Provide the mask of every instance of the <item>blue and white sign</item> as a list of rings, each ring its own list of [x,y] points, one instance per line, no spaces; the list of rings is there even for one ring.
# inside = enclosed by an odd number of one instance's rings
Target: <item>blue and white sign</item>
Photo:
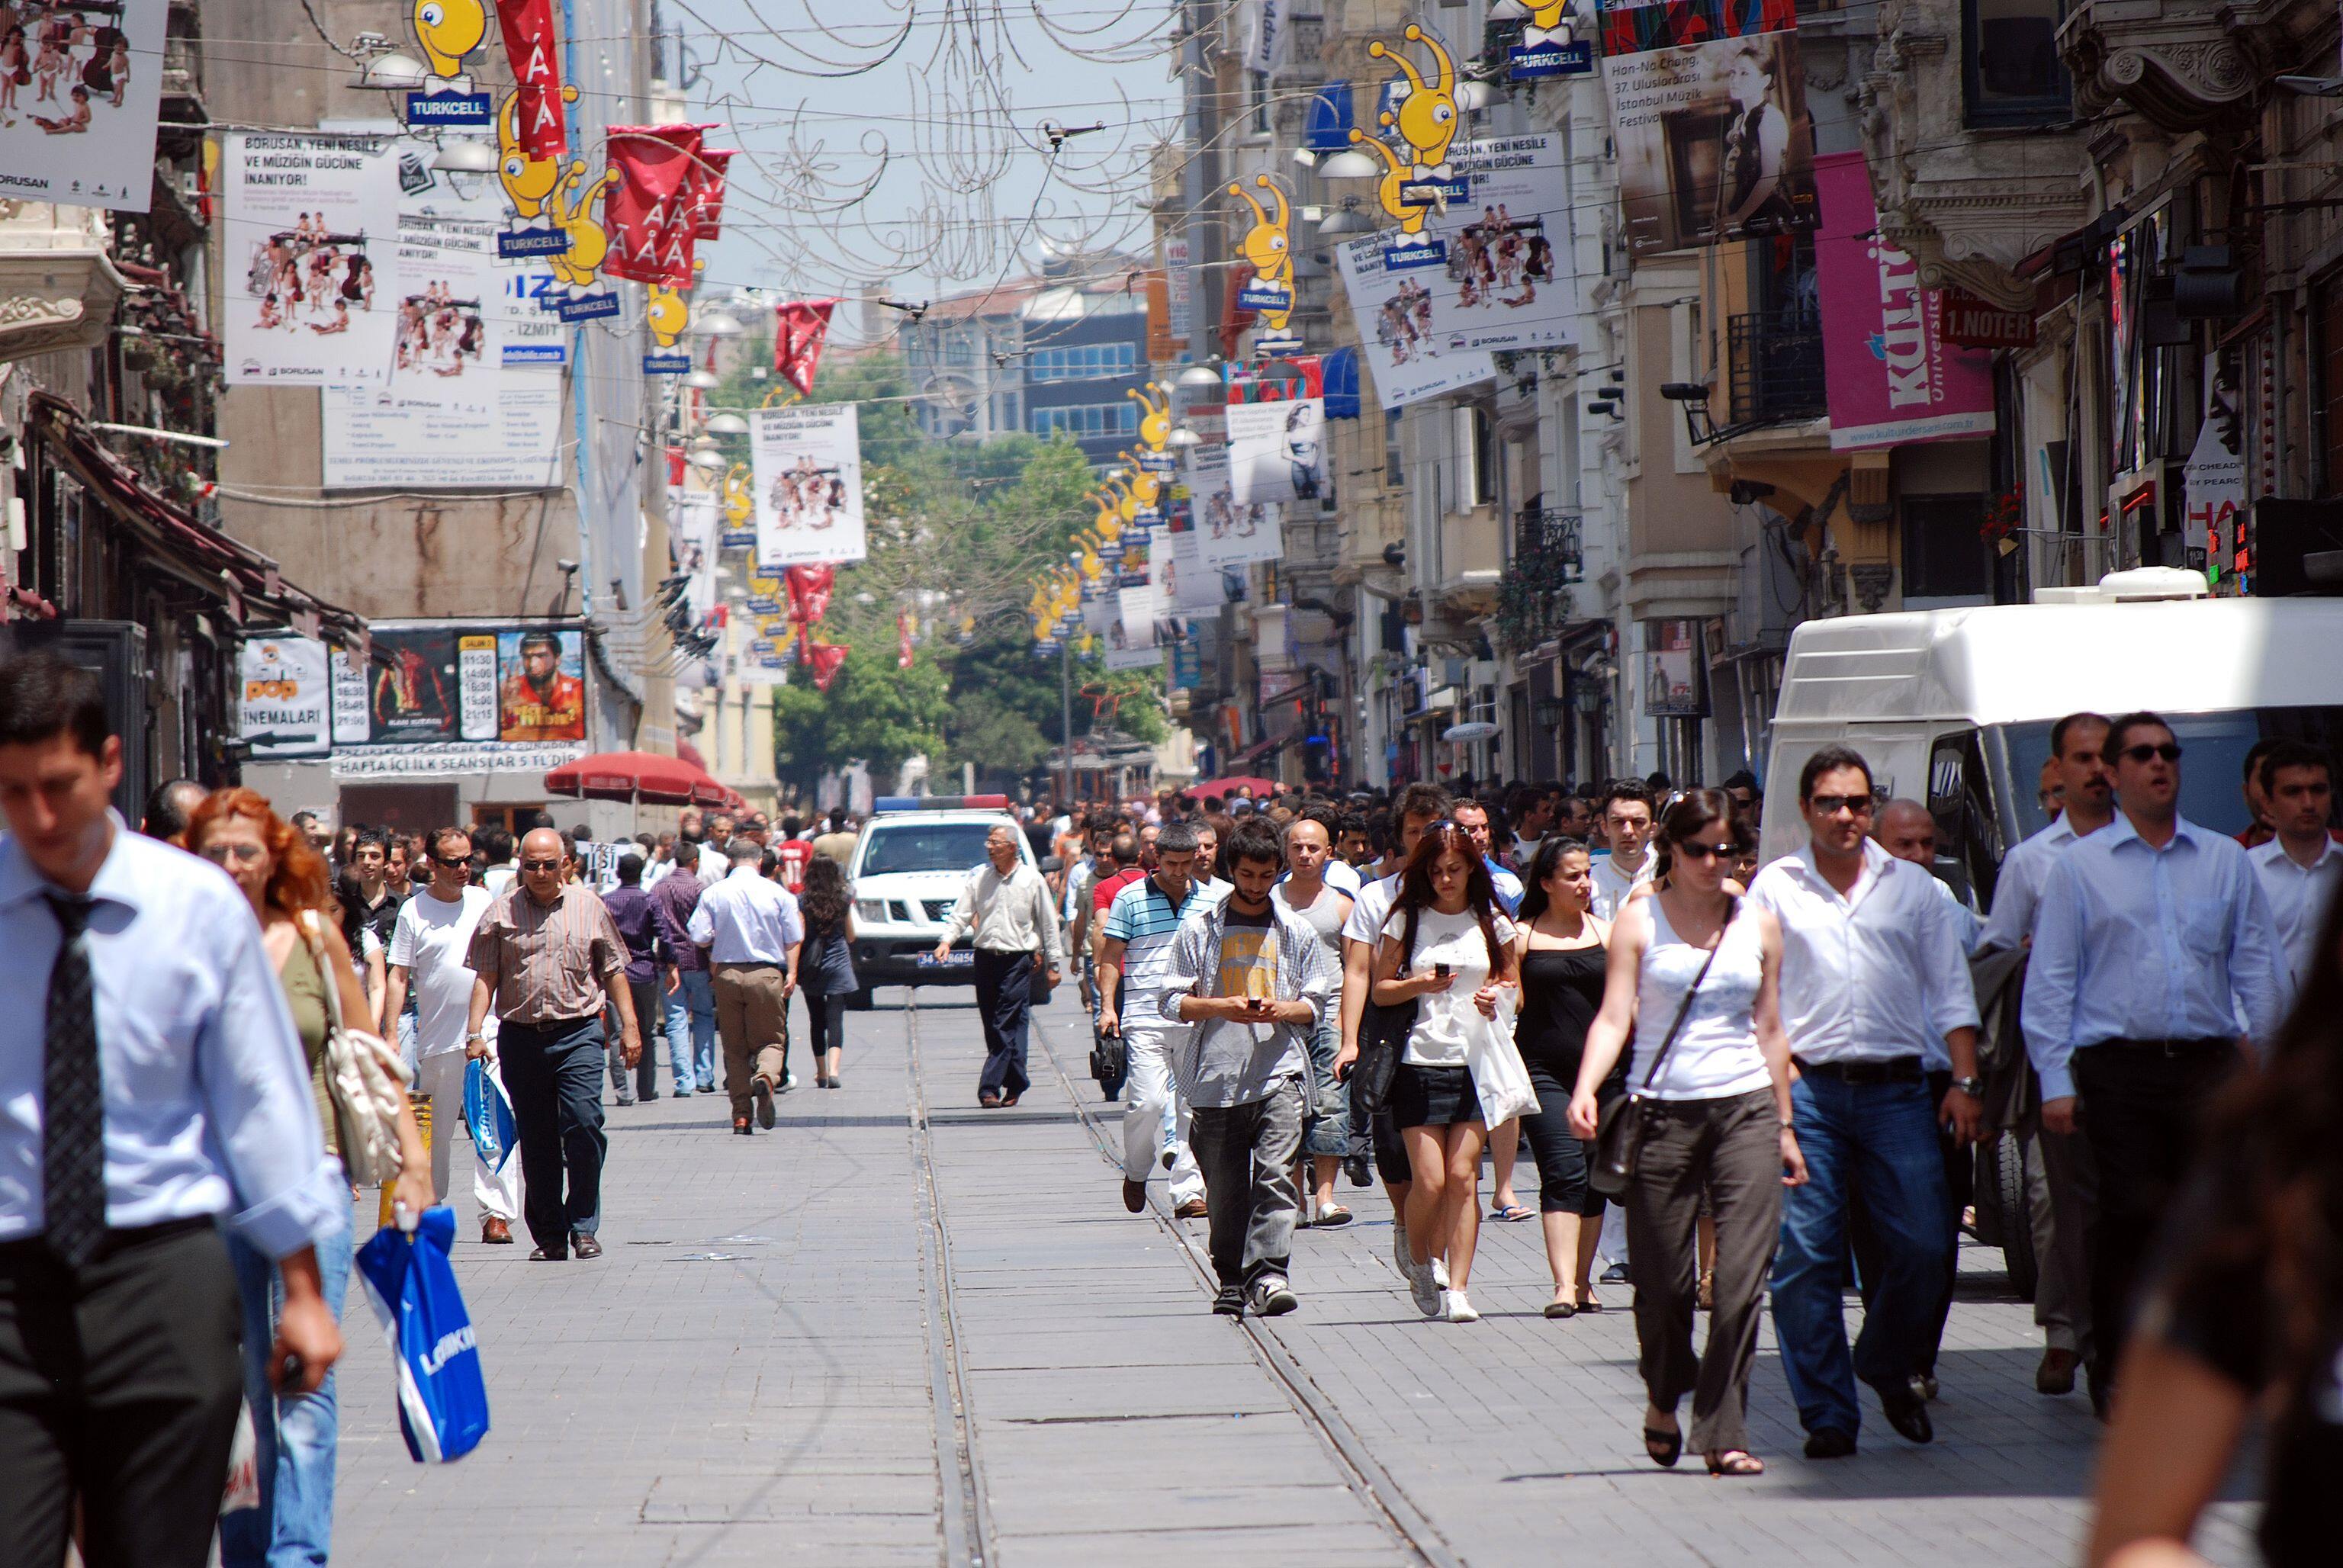
[[[502,258],[508,259],[558,255],[568,251],[571,237],[560,228],[544,227],[504,231],[498,236],[498,254]]]
[[[1459,177],[1447,179],[1419,179],[1401,182],[1398,193],[1400,201],[1406,206],[1432,206],[1441,203],[1462,203],[1470,197],[1471,188],[1468,179]]]
[[[556,341],[548,343],[505,344],[500,350],[500,365],[504,367],[559,367],[567,363],[567,347],[563,343]]]
[[[1591,40],[1567,42],[1548,38],[1539,43],[1518,45],[1509,51],[1510,75],[1513,80],[1522,81],[1591,75],[1594,65]]]
[[[615,293],[602,293],[567,297],[557,303],[556,313],[563,322],[574,323],[615,317],[619,314],[619,302]]]
[[[1161,477],[1171,477],[1178,472],[1178,458],[1171,451],[1142,450],[1138,456],[1139,465],[1142,472]]]
[[[443,93],[412,92],[407,95],[406,123],[412,128],[468,127],[485,127],[492,122],[491,96],[486,93]]]
[[[1403,242],[1384,246],[1383,253],[1384,269],[1389,273],[1423,267],[1444,266],[1447,257],[1446,242],[1433,239],[1417,243]]]
[[[1292,308],[1292,292],[1289,289],[1279,286],[1252,284],[1241,289],[1238,297],[1238,307],[1251,311],[1284,311]]]
[[[691,356],[686,351],[677,350],[647,352],[642,357],[642,370],[645,375],[680,375],[689,373],[692,367]]]

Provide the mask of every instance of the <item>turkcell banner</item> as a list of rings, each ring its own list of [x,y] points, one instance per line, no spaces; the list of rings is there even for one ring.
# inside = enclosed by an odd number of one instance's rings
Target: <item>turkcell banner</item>
[[[232,385],[381,385],[389,374],[399,296],[395,257],[400,206],[398,142],[379,136],[246,132],[224,137],[221,164],[226,380]]]
[[[11,5],[0,54],[0,197],[146,213],[153,186],[166,22],[170,0],[95,0],[87,5]]]
[[[1880,237],[1864,154],[1850,151],[1815,160],[1824,218],[1815,250],[1831,447],[1845,450],[1991,433],[1996,425],[1992,351],[1953,347],[1944,340],[1941,293],[1921,287],[1913,258]]]
[[[1797,41],[1795,0],[1654,0],[1645,4],[1604,5],[1602,12],[1604,55],[1627,242],[1635,256],[1815,228],[1818,221],[1814,166],[1814,126],[1806,107]]]
[[[750,416],[752,470],[757,524],[756,560],[760,569],[769,572],[792,565],[857,562],[866,558],[866,538],[860,480],[857,409],[850,403],[758,410]]]
[[[1445,258],[1430,246],[1394,246],[1392,235],[1377,235],[1339,244],[1336,253],[1353,315],[1363,337],[1362,358],[1369,365],[1380,407],[1388,411],[1493,379],[1494,362],[1487,349],[1452,349],[1437,330],[1434,283],[1445,286]]]
[[[289,635],[246,639],[239,651],[241,694],[239,733],[255,759],[322,755],[330,749],[330,679],[327,647],[320,641]]]

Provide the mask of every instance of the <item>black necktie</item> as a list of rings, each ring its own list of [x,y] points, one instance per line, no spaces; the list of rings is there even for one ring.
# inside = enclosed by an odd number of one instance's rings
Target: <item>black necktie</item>
[[[96,1256],[106,1230],[103,1094],[86,929],[92,907],[88,900],[45,895],[64,937],[48,980],[45,1033],[44,1114],[44,1180],[46,1239],[51,1251],[71,1266],[84,1265]]]

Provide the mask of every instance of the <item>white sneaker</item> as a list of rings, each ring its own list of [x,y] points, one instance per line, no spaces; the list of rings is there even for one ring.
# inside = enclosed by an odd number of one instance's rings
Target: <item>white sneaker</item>
[[[1443,1257],[1436,1256],[1430,1260],[1429,1267],[1435,1284],[1442,1290],[1446,1290],[1450,1283],[1449,1276]]]
[[[1480,1315],[1469,1302],[1464,1292],[1460,1290],[1445,1290],[1442,1293],[1443,1299],[1442,1314],[1447,1322],[1453,1323],[1467,1323],[1478,1321]]]
[[[1403,1277],[1409,1274],[1413,1269],[1404,1221],[1394,1219],[1393,1257],[1395,1267]]]
[[[1412,1298],[1421,1313],[1428,1318],[1437,1318],[1442,1312],[1441,1289],[1435,1282],[1429,1264],[1415,1263],[1411,1261],[1406,1275]]]

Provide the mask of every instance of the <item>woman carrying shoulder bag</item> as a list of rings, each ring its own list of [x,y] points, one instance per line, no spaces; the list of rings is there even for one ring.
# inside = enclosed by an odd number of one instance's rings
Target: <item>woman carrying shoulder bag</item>
[[[808,950],[801,957],[799,989],[807,1005],[809,1026],[809,1040],[816,1069],[817,1087],[840,1088],[844,1021],[849,996],[860,987],[850,951],[853,930],[853,915],[842,869],[833,860],[817,855],[808,864],[800,903]]]
[[[1769,912],[1746,907],[1724,886],[1730,863],[1751,832],[1722,789],[1690,790],[1664,814],[1656,842],[1662,892],[1625,906],[1613,930],[1604,1003],[1587,1034],[1569,1112],[1580,1138],[1598,1136],[1598,1091],[1634,1030],[1622,1126],[1600,1128],[1606,1161],[1625,1136],[1627,1231],[1635,1267],[1634,1317],[1648,1400],[1643,1438],[1654,1462],[1673,1466],[1684,1445],[1675,1410],[1687,1391],[1693,1394],[1692,1442],[1715,1475],[1755,1476],[1765,1465],[1747,1452],[1744,1415],[1764,1286],[1778,1241],[1782,1187],[1804,1183],[1807,1172],[1791,1125],[1788,1042],[1779,1017],[1780,927]],[[1692,1339],[1696,1300],[1695,1217],[1704,1191],[1712,1203],[1718,1238],[1712,1320],[1704,1350],[1695,1358]]]

